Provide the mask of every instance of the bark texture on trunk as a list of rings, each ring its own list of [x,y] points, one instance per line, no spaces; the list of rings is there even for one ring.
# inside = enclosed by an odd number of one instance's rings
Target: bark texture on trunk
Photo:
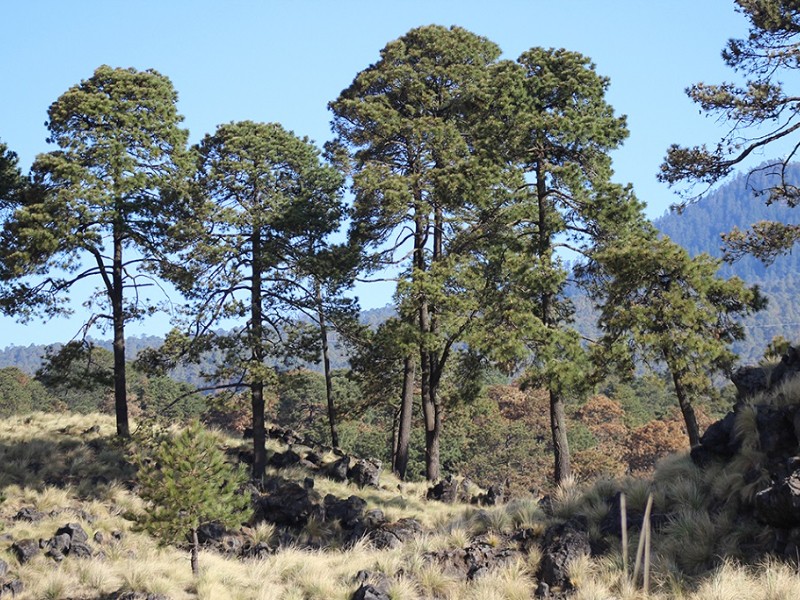
[[[404,360],[404,373],[401,406],[397,438],[397,443],[393,468],[396,475],[403,481],[406,475],[408,462],[408,454],[412,421],[414,391],[415,369],[415,362],[413,356],[407,356]]]
[[[316,290],[317,312],[321,342],[326,391],[327,408],[332,447],[338,447],[339,443],[338,432],[336,422],[336,412],[333,398],[332,383],[332,377],[329,354],[328,334],[322,300],[321,286],[316,282]]]
[[[193,576],[196,577],[199,575],[199,563],[198,559],[199,549],[199,543],[198,532],[197,528],[192,528],[191,532],[192,536],[191,557],[191,567]]]
[[[551,391],[550,394],[550,406],[551,428],[554,450],[555,472],[555,483],[560,484],[571,475],[570,454],[567,435],[564,400],[560,395]]]
[[[260,371],[264,363],[263,335],[262,294],[261,287],[262,283],[261,274],[262,255],[261,242],[261,231],[260,227],[254,227],[251,240],[252,250],[251,299],[251,337],[252,359]],[[266,466],[266,447],[264,385],[263,378],[257,374],[251,382],[251,401],[254,457],[252,474],[254,479],[262,479]]]
[[[700,439],[699,428],[694,410],[688,393],[679,374],[674,371],[672,373],[674,388],[685,423],[690,443],[690,447],[694,447],[700,444]]]
[[[130,437],[130,430],[128,418],[125,348],[125,323],[123,290],[122,237],[116,226],[113,235],[113,245],[112,284],[109,292],[111,297],[113,329],[114,388],[116,424],[118,437]]]

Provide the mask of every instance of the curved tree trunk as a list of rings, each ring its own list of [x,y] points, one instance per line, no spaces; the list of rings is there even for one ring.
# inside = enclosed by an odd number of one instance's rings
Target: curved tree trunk
[[[674,388],[685,423],[690,444],[692,448],[700,444],[700,439],[699,428],[693,407],[687,391],[679,374],[675,371],[671,369]]]

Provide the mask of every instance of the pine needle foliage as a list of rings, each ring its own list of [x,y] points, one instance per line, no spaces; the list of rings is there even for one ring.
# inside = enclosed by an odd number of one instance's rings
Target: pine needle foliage
[[[214,522],[229,526],[239,525],[245,516],[246,498],[239,491],[245,480],[245,474],[226,462],[224,453],[217,445],[216,439],[204,429],[198,421],[194,421],[179,434],[161,442],[151,455],[143,451],[139,456],[139,472],[140,496],[152,506],[144,515],[144,527],[164,542],[181,543],[189,536],[192,556],[192,572],[197,576],[198,532],[200,526]]]

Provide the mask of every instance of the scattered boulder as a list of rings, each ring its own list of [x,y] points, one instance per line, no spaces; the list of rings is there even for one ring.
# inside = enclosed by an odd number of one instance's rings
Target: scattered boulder
[[[56,536],[64,535],[68,535],[72,542],[86,542],[90,538],[80,524],[76,523],[68,523],[56,531]]]
[[[585,523],[579,519],[574,519],[563,523],[556,524],[548,528],[545,534],[542,549],[542,557],[537,575],[537,579],[545,583],[549,589],[558,588],[562,590],[568,590],[572,587],[568,575],[568,567],[571,562],[584,555],[589,555],[591,551],[590,543]]]
[[[359,459],[352,467],[348,469],[347,475],[347,479],[360,487],[379,487],[379,479],[382,466],[382,462],[376,459]]]
[[[4,560],[0,559],[0,577],[5,577],[8,571],[8,565]]]
[[[0,598],[7,596],[13,598],[17,596],[22,593],[24,589],[24,585],[22,581],[18,579],[14,579],[9,581],[3,582],[0,588]]]
[[[416,535],[422,533],[422,528],[420,524],[416,519],[410,518],[404,518],[392,523],[386,523],[375,529],[369,532],[369,538],[374,547],[378,549],[390,549],[398,547]]]
[[[168,597],[162,594],[118,590],[118,591],[111,594],[103,600],[170,600]]]
[[[389,595],[388,591],[369,584],[362,584],[356,591],[351,598],[354,600],[391,600],[391,596]]]
[[[358,572],[355,578],[356,582],[361,584],[351,598],[354,600],[390,600],[391,596],[389,595],[390,585],[390,579],[383,573],[375,573],[363,570]]]
[[[429,500],[434,500],[450,504],[455,503],[458,498],[459,486],[459,482],[450,474],[427,490],[426,497]]]
[[[317,453],[312,450],[306,454],[305,460],[316,467],[320,467],[323,463],[323,459],[321,455]]]
[[[93,554],[93,550],[89,545],[84,542],[73,541],[68,551],[68,556],[72,557],[81,558],[91,558]]]
[[[254,517],[254,522],[266,521],[285,526],[300,527],[306,525],[311,517],[322,518],[323,512],[319,500],[319,496],[314,490],[310,490],[295,482],[276,477],[267,481],[264,494],[257,495],[253,500],[255,512]]]
[[[488,542],[484,535],[473,540],[465,549],[444,550],[427,554],[425,558],[429,561],[435,561],[442,571],[461,580],[472,580],[479,579],[495,569],[509,564],[522,555],[519,549],[507,545],[497,546]]]
[[[362,516],[367,504],[365,500],[357,496],[352,495],[344,501],[331,494],[327,494],[324,500],[325,516],[327,521],[334,520],[338,520],[344,529],[351,530],[357,527],[361,521]]]
[[[477,496],[472,498],[471,503],[483,506],[492,506],[502,504],[505,500],[505,485],[502,483],[497,483],[489,486],[486,493]]]
[[[34,523],[42,520],[46,516],[45,513],[38,511],[31,507],[25,507],[20,510],[14,515],[13,520],[18,521],[24,521]]]
[[[269,460],[269,465],[278,469],[281,469],[293,466],[301,462],[302,457],[291,449],[289,449],[282,453],[274,453]]]
[[[12,544],[11,549],[21,564],[25,564],[35,557],[39,553],[41,549],[38,542],[35,540],[26,538],[15,542]]]
[[[320,472],[328,478],[338,482],[347,482],[350,459],[348,456],[344,456],[323,467]]]
[[[67,553],[69,552],[71,544],[71,537],[66,533],[62,533],[56,535],[44,544],[44,548],[46,548],[46,555],[58,562],[62,561]]]

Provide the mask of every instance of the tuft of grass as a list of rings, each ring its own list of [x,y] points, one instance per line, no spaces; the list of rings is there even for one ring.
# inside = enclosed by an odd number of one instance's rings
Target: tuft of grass
[[[457,590],[457,582],[451,577],[443,573],[439,567],[435,565],[427,565],[415,572],[415,578],[424,598],[445,598],[450,597]]]
[[[506,509],[511,517],[513,526],[517,528],[530,529],[536,529],[546,520],[546,516],[538,501],[531,497],[513,501],[507,505]]]

